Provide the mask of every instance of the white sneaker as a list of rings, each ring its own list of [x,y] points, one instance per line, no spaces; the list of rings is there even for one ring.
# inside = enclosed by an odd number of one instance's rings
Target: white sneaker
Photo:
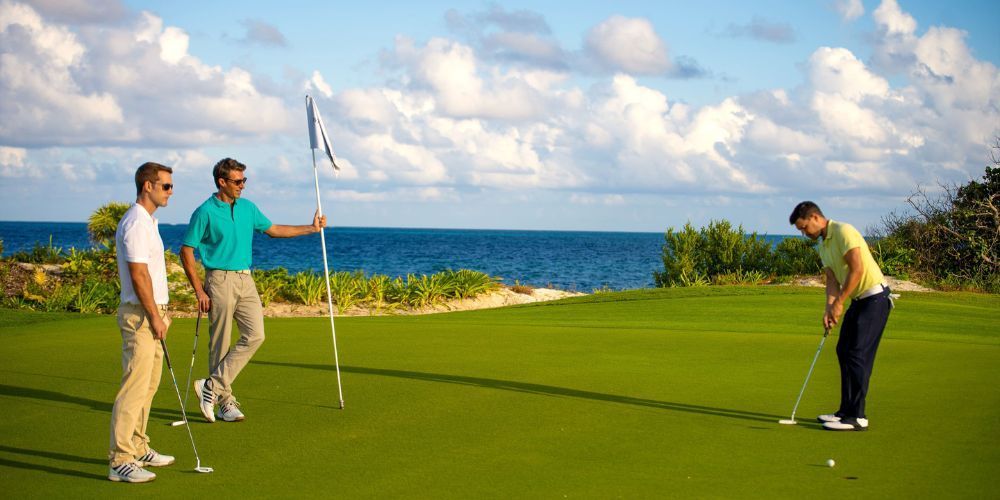
[[[215,422],[214,408],[215,404],[215,396],[210,387],[210,380],[204,379],[199,379],[194,382],[194,388],[199,396],[199,407],[202,414],[208,422],[213,423]]]
[[[229,402],[228,402],[221,405],[216,414],[217,418],[221,419],[227,422],[237,422],[245,420],[245,416],[239,409],[239,403],[234,400]]]
[[[175,461],[175,457],[158,453],[158,452],[150,448],[149,451],[143,456],[137,459],[137,463],[142,463],[144,467],[158,467],[172,465]]]
[[[820,415],[816,418],[820,423],[833,422],[839,422],[841,419],[841,417],[834,413],[835,414],[826,414]]]
[[[827,430],[838,431],[866,431],[868,428],[868,419],[863,418],[859,418],[854,422],[847,421],[827,422],[823,424],[823,428]]]
[[[140,463],[136,462],[132,462],[122,464],[116,467],[111,467],[109,471],[108,479],[115,482],[141,483],[153,481],[156,477],[154,473],[147,471],[141,467]]]

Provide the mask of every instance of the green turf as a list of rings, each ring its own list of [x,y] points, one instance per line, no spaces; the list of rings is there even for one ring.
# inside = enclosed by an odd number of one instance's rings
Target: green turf
[[[821,290],[784,287],[651,290],[598,295],[533,306],[416,317],[346,318],[337,320],[346,410],[338,410],[328,319],[267,319],[268,339],[234,387],[248,419],[240,424],[206,424],[197,416],[191,424],[204,464],[217,468],[211,476],[191,472],[195,462],[184,428],[168,426],[180,413],[166,372],[149,423],[155,448],[179,457],[176,465],[156,470],[159,479],[148,485],[118,485],[105,479],[109,416],[120,370],[120,341],[113,318],[0,312],[0,490],[5,498],[105,498],[119,493],[178,498],[222,497],[463,498],[614,498],[689,497],[834,498],[857,497],[983,498],[995,495],[1000,464],[1000,318],[1000,297],[974,294],[906,293],[893,313],[877,360],[869,401],[870,432],[842,434],[822,431],[810,418],[836,408],[839,381],[832,337],[821,357],[800,408],[798,426],[779,426],[776,421],[788,416],[820,338]],[[194,320],[176,320],[168,342],[180,384],[187,376]],[[203,343],[197,365],[201,374],[206,363]],[[822,465],[831,457],[838,462],[833,470]]]

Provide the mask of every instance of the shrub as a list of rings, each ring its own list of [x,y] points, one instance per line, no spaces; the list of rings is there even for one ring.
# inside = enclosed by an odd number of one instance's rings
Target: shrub
[[[522,284],[517,280],[515,280],[515,284],[509,288],[515,293],[527,295],[532,295],[534,288],[531,286],[526,284]]]
[[[114,247],[115,235],[118,224],[125,213],[132,205],[128,203],[118,202],[110,202],[99,207],[89,216],[87,228],[91,241],[99,245],[110,247]]]
[[[792,237],[784,239],[774,247],[774,264],[772,271],[774,275],[779,276],[812,275],[818,273],[822,270],[821,260],[815,248],[817,243],[807,238],[799,237]]]
[[[680,231],[675,232],[673,228],[668,229],[662,251],[663,272],[654,272],[654,280],[657,286],[700,286],[709,284],[719,275],[725,275],[738,272],[758,272],[765,276],[770,274],[774,266],[774,256],[769,243],[755,233],[747,235],[741,225],[734,229],[728,221],[711,221],[707,227],[697,230],[688,222]]]
[[[311,271],[297,273],[294,275],[288,290],[288,294],[294,299],[303,304],[312,306],[319,304],[322,300],[326,290],[323,277]]]
[[[258,291],[263,307],[267,307],[275,298],[280,296],[288,284],[290,277],[287,270],[283,267],[279,267],[271,270],[253,270],[252,275]]]

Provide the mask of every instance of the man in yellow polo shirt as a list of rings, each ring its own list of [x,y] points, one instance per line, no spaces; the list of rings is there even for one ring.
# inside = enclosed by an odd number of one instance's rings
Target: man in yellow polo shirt
[[[892,306],[889,287],[884,283],[884,277],[861,234],[850,224],[827,219],[815,202],[805,201],[798,204],[788,219],[802,234],[814,240],[821,239],[818,249],[826,277],[826,308],[821,321],[826,329],[836,325],[844,313],[837,349],[841,375],[841,405],[835,413],[820,415],[818,419],[826,430],[847,431],[866,431],[869,423],[865,411],[866,399],[875,356]],[[850,305],[845,315],[844,307],[849,299]]]

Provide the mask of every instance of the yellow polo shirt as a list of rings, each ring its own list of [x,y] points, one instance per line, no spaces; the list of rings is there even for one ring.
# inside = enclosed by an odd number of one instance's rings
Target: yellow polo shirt
[[[849,270],[844,256],[850,249],[859,248],[861,253],[862,273],[861,279],[857,287],[852,293],[851,298],[855,298],[867,289],[884,282],[884,277],[873,257],[867,244],[861,234],[850,224],[829,220],[828,223],[826,236],[817,247],[823,265],[832,270],[838,282],[842,287],[846,282]]]

